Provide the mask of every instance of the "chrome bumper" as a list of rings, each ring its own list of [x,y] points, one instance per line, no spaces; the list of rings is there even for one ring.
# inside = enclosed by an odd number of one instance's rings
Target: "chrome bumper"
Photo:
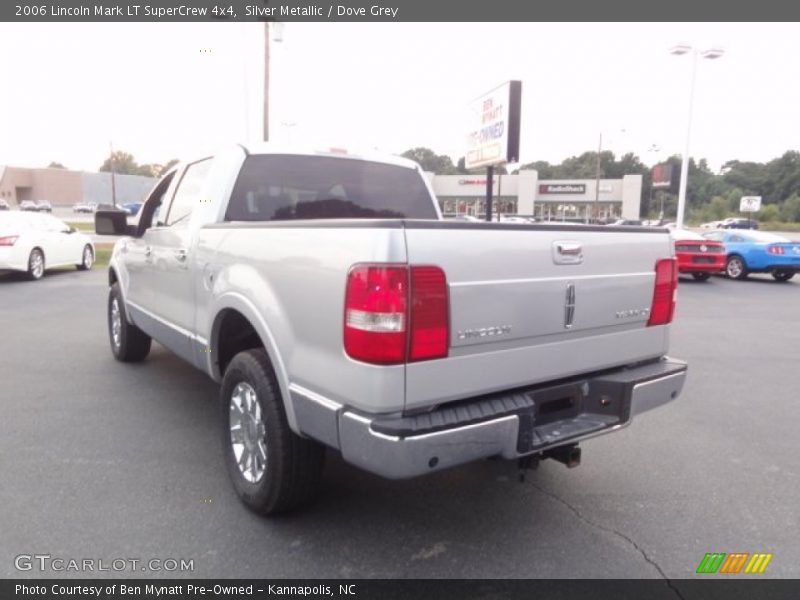
[[[338,410],[338,436],[321,440],[340,449],[344,460],[368,471],[392,479],[409,478],[495,455],[512,459],[615,431],[629,424],[633,416],[656,408],[677,398],[683,387],[687,368],[686,363],[666,358],[656,362],[632,368],[615,371],[549,388],[536,388],[515,392],[514,396],[527,395],[532,401],[510,413],[472,423],[419,433],[411,432],[407,428],[397,435],[387,434],[386,419],[379,416],[362,414],[346,409]],[[541,398],[555,397],[553,391],[562,389],[574,392],[575,404],[566,411],[570,414],[542,414],[538,404]],[[303,429],[317,439],[323,437]]]

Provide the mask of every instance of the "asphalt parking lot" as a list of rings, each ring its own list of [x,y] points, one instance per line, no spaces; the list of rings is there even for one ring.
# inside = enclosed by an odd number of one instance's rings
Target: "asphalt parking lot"
[[[259,518],[242,507],[229,483],[221,458],[215,384],[157,345],[142,365],[123,365],[111,359],[105,325],[106,274],[100,269],[87,274],[71,270],[51,273],[38,283],[0,275],[0,507],[0,577],[81,576],[77,574],[15,570],[16,555],[42,553],[65,558],[193,559],[194,572],[167,575],[202,577],[265,577],[690,578],[706,552],[767,552],[775,554],[763,577],[800,577],[800,467],[798,373],[800,350],[800,280],[777,285],[767,275],[740,282],[716,278],[705,284],[682,279],[670,354],[690,362],[689,380],[679,401],[639,418],[626,430],[583,443],[583,464],[573,471],[549,460],[519,483],[515,464],[485,461],[411,481],[391,482],[360,472],[329,452],[323,492],[317,503],[303,512],[275,519]],[[160,576],[166,573],[124,573],[128,576]]]

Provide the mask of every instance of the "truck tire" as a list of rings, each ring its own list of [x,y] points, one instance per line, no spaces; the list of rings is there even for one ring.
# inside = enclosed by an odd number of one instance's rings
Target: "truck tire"
[[[299,437],[289,427],[277,381],[266,353],[262,348],[239,352],[231,361],[225,371],[221,388],[222,431],[224,460],[236,492],[247,507],[259,514],[268,515],[289,511],[307,503],[315,496],[320,484],[325,451],[324,446],[312,440]]]
[[[114,283],[110,288],[108,300],[108,319],[109,339],[113,355],[120,362],[140,362],[148,355],[151,347],[151,338],[137,327],[127,321],[124,303],[120,292],[118,283]]]

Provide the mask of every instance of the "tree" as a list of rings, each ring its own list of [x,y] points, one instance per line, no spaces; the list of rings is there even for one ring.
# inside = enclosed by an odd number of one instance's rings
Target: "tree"
[[[101,172],[108,172],[112,171],[116,174],[121,174],[140,175],[139,166],[134,159],[133,155],[123,151],[115,151],[105,160],[98,170]]]
[[[800,222],[800,195],[793,195],[784,202],[781,208],[781,219],[788,222]]]
[[[165,173],[173,166],[179,162],[179,160],[174,158],[173,158],[163,165],[160,170],[157,174],[157,176],[161,177]]]
[[[556,178],[555,172],[557,167],[546,161],[535,161],[521,166],[515,171],[517,172],[524,170],[536,170],[538,174],[539,179],[552,179]]]
[[[48,164],[47,168],[67,169],[66,168],[62,163],[53,161],[49,164]]]
[[[767,195],[767,184],[768,176],[765,164],[750,162],[741,162],[737,160],[733,160],[725,163],[722,168],[724,181],[733,187],[740,188],[746,195]]]
[[[763,199],[765,203],[774,203],[783,201],[795,194],[800,193],[800,153],[796,151],[787,151],[779,158],[773,160],[766,164],[767,179],[771,184],[770,188],[767,193],[769,197]]]
[[[121,174],[136,175],[155,178],[160,177],[169,168],[179,161],[173,158],[164,165],[157,163],[151,163],[139,165],[131,154],[123,151],[114,151],[104,162],[99,169],[100,172],[108,172],[112,170],[112,165],[114,174]]]
[[[404,152],[401,156],[415,161],[420,164],[424,171],[432,172],[438,175],[457,174],[458,172],[450,157],[446,155],[438,155],[430,149],[425,147],[417,147]]]

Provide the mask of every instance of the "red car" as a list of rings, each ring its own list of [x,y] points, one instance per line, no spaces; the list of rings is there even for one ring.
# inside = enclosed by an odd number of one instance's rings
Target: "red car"
[[[697,281],[705,281],[714,273],[724,271],[726,264],[726,251],[723,243],[707,239],[693,232],[685,230],[672,230],[671,235],[675,245],[676,256],[680,273],[690,273]]]

